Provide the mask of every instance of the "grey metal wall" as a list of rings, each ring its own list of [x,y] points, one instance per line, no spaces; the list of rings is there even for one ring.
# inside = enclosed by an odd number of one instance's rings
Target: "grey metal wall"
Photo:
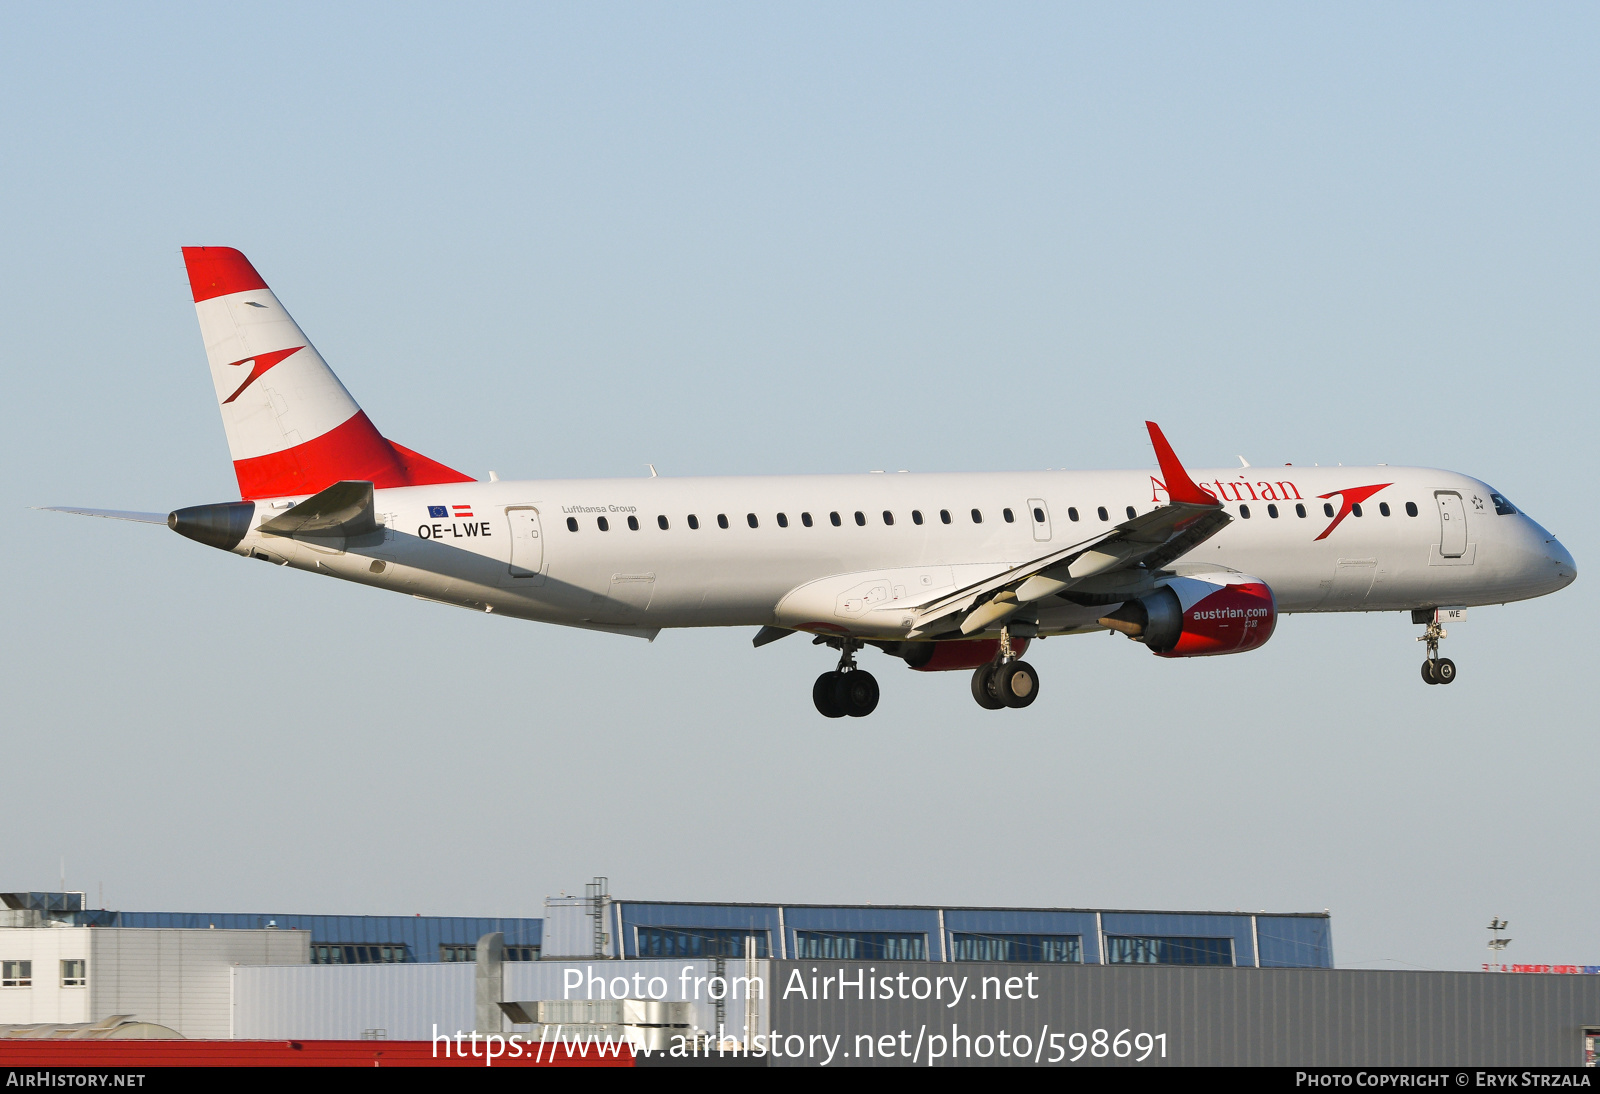
[[[1092,1036],[1094,1031],[1166,1034],[1167,1058],[1155,1055],[1138,1066],[1181,1065],[1337,1066],[1342,1065],[1580,1065],[1583,1061],[1582,1028],[1600,1025],[1600,976],[1346,970],[1014,965],[970,963],[772,961],[771,1029],[782,1037],[841,1036],[832,1066],[906,1064],[900,1047],[925,1046],[918,1063],[926,1065],[929,1036],[1023,1034],[1036,1050],[1043,1032]],[[966,976],[965,998],[950,1008],[951,987],[943,985],[943,1000],[860,999],[852,986],[842,1002],[835,982],[827,1000],[811,998],[812,977],[841,976],[899,977],[893,991],[928,990],[916,977]],[[861,1059],[859,1035],[895,1035],[894,1059]],[[1031,976],[1036,999],[996,999],[1009,979]],[[993,1039],[990,1058],[943,1059],[942,1064],[1020,1064],[1016,1058],[1001,1059]],[[1134,1064],[1133,1059],[1097,1058],[1087,1052],[1074,1066]],[[769,1061],[773,1066],[821,1063],[820,1058],[783,1056]],[[1047,1046],[1040,1063],[1056,1054]]]

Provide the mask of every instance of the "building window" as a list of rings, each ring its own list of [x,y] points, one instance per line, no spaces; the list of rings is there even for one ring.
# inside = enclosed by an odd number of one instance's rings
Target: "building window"
[[[566,524],[570,532],[577,532],[579,527],[576,518],[572,517],[567,517]]]
[[[912,510],[912,519],[914,524],[919,526],[923,524],[923,515],[920,510]]]
[[[698,516],[691,514],[686,517],[688,526],[692,530],[698,530],[699,526]]]
[[[950,512],[946,509],[940,511],[940,518],[942,523],[947,525],[951,523],[952,519]]]
[[[776,514],[776,519],[777,523],[780,528],[788,528],[788,519],[785,513],[780,512]]]
[[[1081,963],[1081,937],[1076,935],[976,934],[956,933],[951,936],[953,961],[963,961]]]
[[[769,939],[766,929],[751,930],[704,928],[649,927],[637,927],[637,956],[641,958],[655,958],[744,957],[746,937],[754,937],[757,958],[766,958],[769,954]]]
[[[600,531],[604,532],[609,530],[609,524],[607,518],[602,516],[602,517],[597,518],[597,525]]]
[[[855,960],[927,960],[926,934],[898,934],[874,932],[840,932],[796,931],[796,959]]]
[[[754,529],[758,527],[758,519],[756,514],[752,513],[747,513],[747,522],[750,528]]]
[[[1009,508],[1005,508],[1003,511],[1003,518],[1006,523],[1014,523],[1015,519],[1013,510]]]
[[[1229,966],[1233,964],[1232,938],[1154,937],[1107,936],[1106,940],[1108,964],[1199,965]]]
[[[61,987],[83,987],[87,985],[86,966],[86,959],[64,959],[60,961],[61,971]]]
[[[363,944],[354,945],[320,944],[314,943],[311,948],[311,963],[338,965],[404,963],[410,960],[404,944],[393,945]]]
[[[476,962],[476,945],[471,943],[464,944],[440,944],[440,961],[448,963],[459,962]],[[540,959],[540,946],[535,946],[507,944],[503,946],[503,961],[536,961]]]
[[[813,526],[813,518],[809,512],[803,512],[801,515],[801,519],[803,526],[809,528]]]
[[[31,961],[14,960],[0,962],[0,987],[31,987],[32,982]]]
[[[840,527],[842,524],[840,514],[836,511],[830,513],[830,522],[835,527]]]
[[[723,529],[729,529],[729,523],[726,514],[718,514],[717,519],[718,526]]]
[[[1414,517],[1418,516],[1418,508],[1416,503],[1408,501],[1405,505],[1407,516]]]
[[[1068,511],[1069,520],[1073,522],[1077,522],[1080,520],[1078,510],[1074,507],[1069,507],[1067,513]]]
[[[885,526],[892,526],[894,523],[894,517],[891,511],[885,510],[882,515]]]

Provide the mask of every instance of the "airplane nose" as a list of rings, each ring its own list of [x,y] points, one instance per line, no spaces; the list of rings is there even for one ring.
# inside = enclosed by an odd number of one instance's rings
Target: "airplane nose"
[[[1576,576],[1576,566],[1572,555],[1559,541],[1552,537],[1546,542],[1546,550],[1556,578],[1562,587],[1572,583]]]

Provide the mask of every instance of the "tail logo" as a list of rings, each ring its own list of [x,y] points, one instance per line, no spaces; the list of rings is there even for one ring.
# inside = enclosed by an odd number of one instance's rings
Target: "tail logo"
[[[223,401],[223,406],[232,403],[252,384],[261,376],[277,364],[305,347],[301,346],[262,354],[229,363],[228,368],[233,368],[253,361],[253,366],[248,376],[235,392]]]
[[[1352,511],[1353,507],[1363,502],[1391,484],[1386,483],[1334,491],[1319,496],[1320,499],[1329,499],[1336,495],[1341,497],[1341,505],[1339,511],[1327,528],[1314,541],[1319,541],[1328,537],[1334,530]]]

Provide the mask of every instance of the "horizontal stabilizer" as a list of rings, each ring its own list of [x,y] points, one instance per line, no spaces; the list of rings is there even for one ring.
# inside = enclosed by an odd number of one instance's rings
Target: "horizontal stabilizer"
[[[369,534],[378,530],[374,505],[374,487],[371,481],[343,481],[334,484],[259,526],[259,531],[280,536],[351,537]]]
[[[81,515],[128,521],[166,525],[168,521],[168,514],[70,507],[33,507],[45,511],[53,511]]]

